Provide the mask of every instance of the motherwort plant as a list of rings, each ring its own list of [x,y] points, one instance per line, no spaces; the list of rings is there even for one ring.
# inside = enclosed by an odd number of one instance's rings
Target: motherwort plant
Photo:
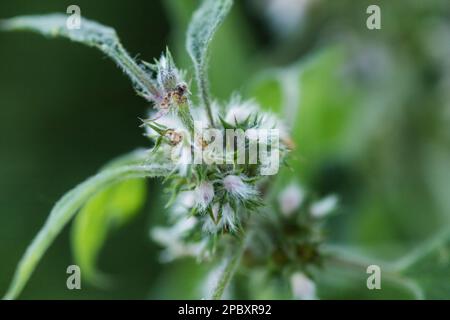
[[[197,95],[193,95],[185,72],[179,71],[168,49],[153,64],[133,59],[122,46],[114,30],[87,19],[82,20],[81,28],[71,30],[66,27],[66,16],[58,14],[16,17],[2,22],[1,28],[5,30],[29,29],[51,37],[60,36],[97,48],[117,63],[132,82],[136,92],[151,104],[151,109],[141,124],[154,146],[148,150],[140,150],[121,157],[107,165],[99,173],[68,192],[54,207],[47,221],[28,249],[20,262],[6,298],[17,298],[40,259],[63,227],[78,213],[75,223],[75,254],[88,279],[96,276],[92,266],[96,250],[88,254],[82,252],[83,237],[94,222],[91,216],[103,215],[117,224],[138,207],[143,193],[139,178],[161,177],[168,191],[167,204],[171,226],[152,228],[151,237],[165,247],[161,257],[166,262],[182,256],[193,256],[200,260],[221,257],[225,259],[217,282],[212,289],[211,298],[220,298],[239,263],[264,267],[271,265],[281,270],[288,266],[294,292],[298,296],[312,298],[314,285],[298,266],[318,265],[320,261],[319,244],[323,241],[318,226],[323,216],[334,208],[336,201],[332,198],[313,204],[305,202],[303,191],[296,185],[289,186],[276,197],[278,212],[269,211],[265,203],[270,201],[270,180],[278,171],[279,164],[284,164],[291,147],[288,130],[276,116],[263,111],[255,101],[245,101],[235,94],[226,104],[211,99],[207,76],[208,46],[215,32],[231,8],[232,0],[205,0],[193,17],[187,33],[187,49],[194,64]],[[131,195],[131,201],[118,201],[124,193]],[[97,244],[102,241],[91,234]]]

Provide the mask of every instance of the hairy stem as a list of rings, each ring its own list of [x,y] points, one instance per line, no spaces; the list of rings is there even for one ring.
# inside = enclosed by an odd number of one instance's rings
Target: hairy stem
[[[126,73],[135,81],[139,88],[140,88],[145,92],[154,96],[158,96],[158,91],[155,86],[152,80],[146,72],[138,65],[134,59],[130,57],[130,56],[122,45],[119,42],[114,48],[113,52],[106,52],[111,58],[115,59],[120,66],[124,71]]]
[[[200,80],[199,78],[198,80],[198,84],[201,98],[203,102],[204,106],[206,110],[208,119],[211,126],[214,127],[214,120],[212,112],[210,98],[209,96],[206,72],[203,72],[202,71],[203,75]]]
[[[397,271],[400,272],[407,269],[419,260],[428,254],[435,249],[443,245],[450,237],[450,227],[445,227],[439,232],[438,232],[432,237],[418,246],[413,250],[399,259],[393,264],[393,268]]]
[[[415,299],[422,300],[426,297],[423,291],[417,284],[415,281],[402,275],[395,269],[393,264],[387,264],[383,262],[379,261],[371,261],[367,258],[362,256],[358,257],[359,256],[353,254],[349,255],[342,255],[343,251],[341,250],[334,252],[331,250],[327,252],[329,254],[328,259],[328,263],[334,267],[338,266],[343,267],[360,270],[365,272],[368,266],[372,264],[378,265],[383,271],[383,275],[387,280],[400,286],[413,295]]]
[[[216,285],[212,293],[211,300],[220,300],[222,297],[225,290],[233,276],[239,264],[241,258],[246,246],[247,240],[246,242],[247,236],[240,244],[236,249],[236,252],[230,257],[226,256],[223,263],[223,268]]]

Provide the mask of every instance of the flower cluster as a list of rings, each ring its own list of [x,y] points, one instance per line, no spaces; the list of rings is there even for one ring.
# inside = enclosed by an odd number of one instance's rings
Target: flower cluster
[[[215,240],[224,235],[240,236],[244,226],[249,225],[253,231],[243,258],[243,267],[267,269],[270,276],[288,274],[293,296],[300,299],[312,299],[316,298],[314,282],[310,278],[310,268],[321,265],[322,259],[319,248],[323,241],[322,226],[325,217],[337,207],[337,196],[331,195],[319,199],[306,192],[299,184],[293,182],[279,192],[275,202],[263,208],[262,199],[267,203],[267,196],[263,193],[265,182],[262,172],[266,163],[260,161],[255,163],[239,162],[238,158],[248,160],[252,141],[256,138],[247,132],[252,129],[277,129],[280,134],[280,144],[276,146],[282,159],[287,153],[290,145],[287,131],[276,117],[262,111],[258,104],[252,101],[243,101],[235,95],[225,107],[216,102],[212,104],[213,123],[209,121],[205,113],[192,102],[182,73],[176,68],[170,55],[166,55],[149,68],[157,73],[156,77],[160,93],[149,100],[154,102],[155,110],[151,111],[148,119],[143,122],[147,134],[155,143],[153,153],[168,162],[175,162],[174,171],[166,179],[170,196],[168,204],[172,226],[151,229],[151,237],[165,248],[161,255],[162,261],[170,261],[177,258],[191,256],[200,259],[208,258],[220,242]],[[244,148],[225,155],[221,152],[222,144],[215,148],[207,148],[229,129],[245,131]],[[192,152],[199,149],[206,162],[193,162]],[[238,144],[237,136],[224,138],[223,147]],[[205,128],[214,130],[216,134],[202,133]],[[257,208],[259,212],[256,216],[252,214]],[[270,214],[264,214],[266,210],[270,210]],[[256,218],[249,220],[250,215]]]
[[[169,260],[174,257],[189,255],[200,257],[210,249],[214,249],[217,237],[227,233],[238,237],[250,214],[262,205],[260,186],[264,179],[262,172],[268,165],[269,161],[263,161],[257,157],[262,147],[281,158],[289,151],[283,142],[286,135],[281,122],[273,115],[262,111],[258,104],[252,101],[243,101],[236,95],[224,106],[215,101],[211,106],[214,116],[211,123],[204,111],[192,102],[184,77],[184,73],[177,69],[170,54],[165,54],[153,65],[146,66],[156,74],[158,94],[146,97],[154,103],[154,108],[143,122],[147,136],[154,141],[153,154],[164,162],[172,162],[175,170],[166,178],[167,190],[171,193],[168,205],[171,209],[171,218],[175,225],[169,228],[158,228],[151,231],[153,239],[165,246],[164,259]],[[251,133],[261,129],[270,131],[275,129],[281,132],[281,143],[273,144],[270,135],[258,149],[251,149],[256,138]],[[242,141],[237,136],[226,135],[230,129],[244,133]],[[198,150],[202,157],[198,162],[193,154]],[[242,148],[227,149],[231,146],[237,146],[240,142]],[[249,160],[253,155],[257,159],[253,162]]]
[[[323,255],[320,251],[320,247],[324,240],[323,230],[322,226],[327,216],[336,210],[338,203],[337,195],[329,195],[322,198],[318,198],[307,192],[297,183],[293,182],[280,191],[273,205],[271,214],[267,214],[256,220],[253,228],[257,230],[253,235],[243,259],[244,265],[253,270],[260,268],[266,271],[268,276],[283,279],[285,275],[289,275],[292,294],[295,298],[304,299],[315,299],[315,286],[310,277],[313,269],[322,265]]]

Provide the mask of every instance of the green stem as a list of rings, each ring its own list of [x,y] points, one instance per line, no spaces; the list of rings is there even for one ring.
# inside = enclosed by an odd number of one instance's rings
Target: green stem
[[[113,54],[108,51],[103,51],[107,54],[114,60],[116,60],[120,66],[138,86],[148,94],[150,94],[155,97],[159,95],[158,90],[155,86],[153,80],[149,76],[135,61],[127,52],[120,43],[114,48]]]
[[[208,119],[211,126],[214,127],[214,120],[212,112],[210,99],[209,96],[207,81],[207,77],[206,72],[200,72],[199,70],[199,74],[202,74],[201,79],[198,79],[198,82],[200,94],[201,97],[206,110]]]
[[[379,266],[383,271],[383,275],[386,279],[392,283],[395,283],[402,287],[413,295],[415,299],[422,300],[426,297],[423,291],[417,284],[415,281],[402,275],[394,268],[392,264],[387,264],[380,261],[369,261],[366,257],[362,257],[361,256],[359,260],[357,255],[346,255],[342,256],[342,251],[340,250],[337,252],[328,251],[328,261],[331,265],[350,268],[356,269],[365,272],[368,266],[374,264]]]
[[[90,178],[67,193],[56,203],[43,227],[34,239],[26,251],[19,263],[9,288],[3,299],[14,299],[20,294],[41,258],[57,236],[68,222],[71,220],[76,213],[91,196],[112,184],[119,181],[134,178],[142,178],[166,175],[171,170],[167,166],[159,165],[125,165],[118,167],[113,167],[105,170]]]
[[[223,265],[223,269],[219,277],[219,279],[213,291],[211,298],[213,300],[220,300],[222,297],[225,290],[233,276],[239,264],[241,258],[246,246],[246,237],[240,244],[232,257],[226,256]]]
[[[403,271],[407,269],[423,257],[428,254],[435,249],[444,244],[450,237],[450,227],[445,227],[439,232],[438,232],[432,237],[418,246],[416,248],[399,259],[392,265],[394,269],[399,272]]]

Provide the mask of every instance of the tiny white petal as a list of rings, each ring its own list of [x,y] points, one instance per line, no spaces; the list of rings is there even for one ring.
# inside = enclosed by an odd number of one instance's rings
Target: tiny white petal
[[[289,216],[300,207],[303,201],[304,197],[304,193],[298,184],[292,183],[281,192],[278,198],[280,209],[283,215]]]
[[[324,217],[334,210],[337,206],[338,202],[338,197],[335,195],[330,195],[316,202],[311,205],[310,212],[313,217],[320,218]]]
[[[295,299],[304,300],[313,300],[317,299],[316,294],[316,287],[315,283],[302,273],[301,272],[297,272],[292,275],[290,281],[291,283],[292,293]]]

